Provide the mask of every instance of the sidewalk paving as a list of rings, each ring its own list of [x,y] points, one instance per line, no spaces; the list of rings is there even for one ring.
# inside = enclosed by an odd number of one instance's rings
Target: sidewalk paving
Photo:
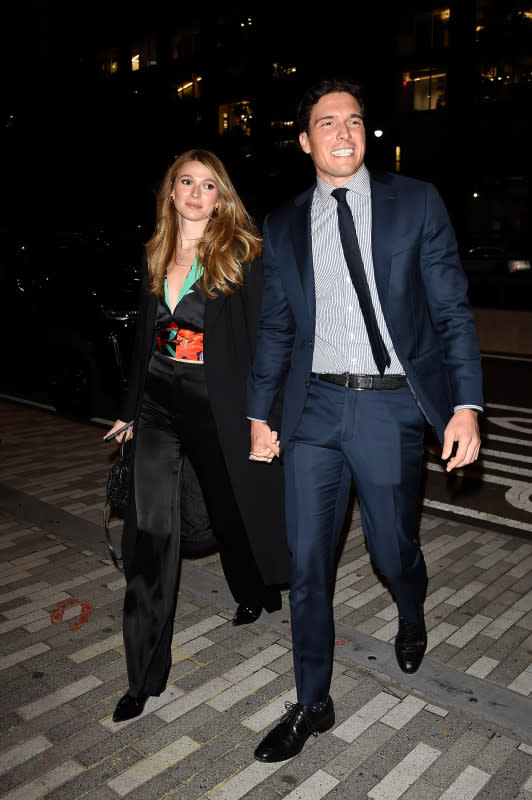
[[[109,561],[103,539],[102,514],[107,472],[118,450],[102,442],[103,429],[0,400],[0,731],[0,800],[68,799],[189,800],[271,800],[368,799],[379,800],[532,800],[532,540],[422,514],[421,537],[430,577],[426,614],[429,631],[428,653],[415,676],[400,673],[392,648],[397,625],[395,606],[371,569],[355,506],[338,569],[335,599],[337,639],[332,690],[338,721],[333,731],[309,740],[300,756],[281,764],[265,765],[253,760],[255,746],[284,710],[284,701],[295,701],[287,592],[281,611],[263,615],[252,625],[234,628],[230,622],[235,607],[222,575],[218,556],[183,561],[169,687],[161,698],[150,698],[141,717],[118,726],[110,720],[114,706],[127,687],[121,625],[124,578]]]

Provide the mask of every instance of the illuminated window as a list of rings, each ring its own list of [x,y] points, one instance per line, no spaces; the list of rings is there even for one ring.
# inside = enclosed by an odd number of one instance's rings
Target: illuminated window
[[[293,127],[295,123],[293,120],[278,120],[276,121],[271,121],[270,124],[271,127],[277,129],[284,129]]]
[[[434,110],[442,108],[446,105],[447,77],[446,73],[442,71],[426,69],[415,72],[407,73],[403,73],[403,86],[412,89],[412,108],[419,111]]]
[[[253,116],[251,106],[248,100],[227,104],[219,105],[219,122],[218,127],[220,135],[238,128],[245,136],[250,136]]]
[[[395,150],[395,169],[398,173],[399,172],[401,167],[401,147],[396,145]]]
[[[291,65],[285,65],[278,62],[273,62],[272,66],[273,70],[273,75],[274,79],[278,79],[291,76],[296,73],[296,67]]]
[[[133,41],[131,53],[131,70],[135,71],[144,69],[150,66],[156,65],[157,61],[156,56],[156,43],[155,39],[142,39],[134,42]]]
[[[192,97],[196,98],[200,97],[200,84],[202,77],[193,74],[192,79],[176,85],[174,87],[179,98],[186,97]]]
[[[449,45],[449,32],[450,12],[450,8],[439,8],[416,15],[415,20],[415,38],[417,48],[447,48]]]

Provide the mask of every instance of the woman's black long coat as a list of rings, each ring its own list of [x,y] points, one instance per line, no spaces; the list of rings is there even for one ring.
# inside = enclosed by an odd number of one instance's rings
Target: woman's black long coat
[[[250,369],[259,317],[263,283],[262,262],[256,260],[249,266],[244,266],[244,285],[232,295],[219,294],[206,302],[204,330],[204,364],[208,393],[219,437],[236,499],[256,561],[265,584],[286,584],[289,580],[290,555],[287,549],[284,515],[284,493],[282,467],[277,458],[270,463],[249,461],[250,439],[250,424],[245,415],[245,401],[247,378]],[[146,263],[143,272],[141,297],[134,350],[132,355],[128,390],[121,415],[124,420],[137,420],[150,358],[155,348],[155,324],[158,300],[154,294],[149,294]],[[124,527],[122,549],[126,579],[132,562],[136,535],[136,515],[133,486],[131,486],[129,506]],[[271,420],[272,428],[276,425],[276,420]]]

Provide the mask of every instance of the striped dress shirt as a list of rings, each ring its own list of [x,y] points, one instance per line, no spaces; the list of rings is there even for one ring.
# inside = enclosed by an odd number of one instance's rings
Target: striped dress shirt
[[[315,281],[316,309],[316,329],[312,371],[322,373],[378,374],[357,295],[350,276],[343,252],[338,225],[337,202],[331,194],[335,187],[318,178],[312,202],[311,214],[312,249]],[[359,245],[379,329],[391,359],[391,363],[385,374],[404,374],[404,370],[395,352],[383,315],[375,282],[371,243],[372,218],[370,180],[367,168],[363,165],[344,185],[347,189],[346,199],[353,216]]]

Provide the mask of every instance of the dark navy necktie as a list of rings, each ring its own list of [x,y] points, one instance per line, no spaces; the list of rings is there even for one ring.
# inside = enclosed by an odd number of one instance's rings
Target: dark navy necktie
[[[347,188],[335,188],[331,194],[337,201],[337,207],[340,237],[345,258],[353,284],[357,293],[359,303],[366,327],[374,359],[381,376],[384,372],[386,366],[390,366],[391,360],[379,330],[361,255],[352,214],[346,200]]]

